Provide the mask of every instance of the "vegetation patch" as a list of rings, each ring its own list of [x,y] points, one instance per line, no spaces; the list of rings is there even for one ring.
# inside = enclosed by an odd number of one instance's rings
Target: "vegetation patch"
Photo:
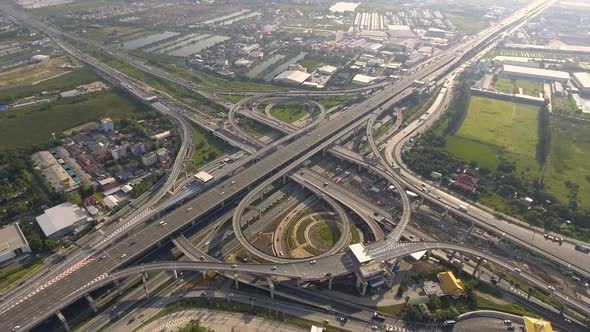
[[[500,160],[515,162],[519,171],[534,176],[538,175],[540,168],[536,158],[536,148],[539,138],[537,127],[539,123],[539,108],[534,106],[481,97],[473,96],[469,104],[467,115],[457,132],[447,139],[446,151],[465,161],[473,161],[490,169],[495,169]]]
[[[9,150],[29,147],[46,143],[52,141],[52,133],[59,137],[64,130],[92,121],[97,121],[100,117],[108,116],[116,120],[123,118],[132,117],[137,113],[146,110],[145,106],[135,101],[123,92],[115,90],[91,95],[64,99],[54,103],[8,111],[0,114],[0,150]]]
[[[523,94],[538,97],[540,93],[544,93],[543,85],[540,83],[524,80],[519,80],[511,79],[503,77],[498,77],[494,84],[496,90],[500,92],[513,93],[519,93],[519,88],[523,88]]]
[[[299,101],[287,101],[287,102],[275,105],[271,111],[271,115],[282,121],[289,123],[293,123],[304,117],[308,112],[307,110],[308,106],[307,104]]]
[[[202,129],[195,124],[191,123],[194,139],[195,148],[193,154],[193,159],[195,163],[195,167],[197,168],[201,166],[205,163],[209,162],[219,157],[231,149],[231,147],[221,139]]]
[[[315,226],[310,229],[311,235],[311,239],[321,247],[327,249],[333,247],[338,240],[341,234],[339,229],[336,223],[331,221],[327,221],[329,222],[324,222]]]

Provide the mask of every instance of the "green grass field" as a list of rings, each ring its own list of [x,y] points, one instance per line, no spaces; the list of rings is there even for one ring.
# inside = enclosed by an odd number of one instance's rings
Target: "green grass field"
[[[522,88],[524,94],[537,97],[539,93],[543,93],[543,87],[541,83],[534,82],[525,80],[515,80],[502,77],[499,77],[496,81],[494,85],[496,90],[500,92],[513,93],[518,93],[518,88]]]
[[[193,159],[197,168],[205,163],[215,159],[222,155],[231,149],[231,147],[219,138],[207,132],[193,124],[192,123],[193,136],[194,134],[195,149],[193,153]]]
[[[467,115],[457,133],[447,139],[446,151],[465,161],[476,161],[479,165],[494,169],[501,158],[516,161],[519,170],[528,171],[534,175],[540,170],[535,158],[538,135],[537,129],[539,108],[533,106],[475,96],[472,96]]]
[[[319,244],[323,247],[327,248],[331,248],[340,236],[340,232],[338,228],[335,224],[333,226],[325,223],[317,226],[314,231],[311,235],[313,240]]]
[[[74,12],[84,10],[89,10],[107,5],[114,1],[108,0],[86,0],[82,1],[78,1],[73,3],[60,5],[51,6],[33,9],[32,12],[34,15],[43,16],[47,16],[61,14],[69,12]]]
[[[109,116],[115,120],[131,115],[144,109],[144,106],[136,102],[122,92],[113,91],[90,96],[86,98],[74,98],[40,106],[20,109],[0,113],[0,150],[7,150],[30,147],[34,145],[47,143],[52,140],[51,133],[59,134],[68,129],[91,121],[95,121],[104,116]]]
[[[288,123],[292,123],[304,117],[307,113],[305,104],[301,102],[295,101],[289,101],[282,104],[277,105],[271,109],[271,115],[280,120]]]
[[[43,265],[39,263],[35,263],[23,268],[13,272],[9,274],[0,274],[0,293],[4,293],[5,291],[9,290],[14,287],[20,282],[25,279],[30,275],[39,270]]]
[[[590,208],[590,135],[590,124],[580,121],[571,120],[557,116],[551,117],[551,130],[552,134],[551,143],[551,149],[549,159],[549,167],[544,179],[545,186],[561,201],[565,203],[569,201],[568,196],[571,191],[564,182],[568,181],[579,186],[577,193],[577,200],[578,206],[586,209]]]
[[[38,84],[18,87],[0,90],[0,104],[10,103],[19,99],[31,96],[37,94],[39,94],[43,91],[62,91],[67,90],[79,85],[89,83],[100,79],[95,73],[87,69],[79,69],[52,79],[44,81]]]

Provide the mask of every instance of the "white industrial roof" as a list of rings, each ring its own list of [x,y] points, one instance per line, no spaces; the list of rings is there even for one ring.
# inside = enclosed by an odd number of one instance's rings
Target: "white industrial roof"
[[[115,178],[113,177],[109,177],[98,181],[98,183],[102,186],[103,186],[107,184],[111,184],[109,183],[115,182]]]
[[[590,74],[586,72],[577,72],[579,73],[574,73],[573,75],[576,80],[581,86],[580,88],[589,88],[590,86]]]
[[[372,259],[368,253],[368,252],[362,244],[363,243],[357,243],[349,246],[349,248],[353,254],[359,262],[360,263],[364,263],[372,260]]]
[[[393,31],[410,31],[411,29],[409,25],[388,25],[387,28],[388,30]]]
[[[508,65],[505,64],[503,69],[505,73],[522,74],[535,76],[542,77],[549,77],[557,79],[569,80],[570,76],[567,72],[560,71],[535,68],[518,66]]]
[[[311,75],[307,73],[301,71],[293,70],[288,70],[283,72],[275,77],[275,80],[282,80],[299,83],[300,84],[307,80]]]
[[[366,75],[358,74],[354,76],[353,81],[353,82],[367,84],[371,82],[376,78],[374,77],[368,76]]]
[[[6,252],[13,251],[28,245],[28,243],[26,239],[22,233],[17,223],[13,223],[1,228],[0,229],[0,255],[2,255]]]
[[[46,210],[44,214],[36,217],[37,222],[46,236],[49,236],[63,229],[71,226],[77,222],[88,217],[85,210],[70,202],[66,202]]]
[[[103,201],[107,206],[107,207],[111,209],[117,206],[119,201],[114,195],[109,195],[111,196],[106,196]]]
[[[320,67],[317,69],[321,72],[325,72],[331,74],[337,70],[337,67],[329,65],[325,65]]]
[[[194,175],[195,177],[196,178],[202,182],[205,183],[213,179],[213,176],[207,172],[201,171]]]
[[[133,189],[131,185],[127,184],[123,186],[122,185],[121,189],[124,193],[128,193],[129,192]]]

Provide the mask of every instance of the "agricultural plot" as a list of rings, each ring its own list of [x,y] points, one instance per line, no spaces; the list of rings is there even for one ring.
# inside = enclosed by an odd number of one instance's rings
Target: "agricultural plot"
[[[142,105],[129,98],[126,94],[115,92],[109,92],[87,98],[77,98],[67,99],[59,103],[20,109],[0,113],[0,150],[7,150],[25,148],[52,141],[52,133],[60,135],[63,131],[90,121],[97,121],[100,117],[108,116],[116,120],[124,117],[129,118],[146,108]]]
[[[502,159],[516,162],[518,170],[537,177],[540,168],[536,160],[536,146],[538,139],[538,123],[539,109],[533,106],[505,101],[473,96],[470,102],[468,112],[459,130],[452,136],[448,137],[445,149],[453,155],[468,162],[475,161],[480,165],[494,170]]]
[[[590,137],[588,134],[590,131],[590,124],[583,121],[569,119],[558,116],[551,117],[551,149],[549,159],[548,168],[544,177],[544,183],[549,192],[556,196],[561,202],[566,203],[574,200],[577,204],[579,209],[590,209]]]
[[[71,64],[68,58],[64,56],[60,57],[54,58],[41,62],[17,67],[6,71],[0,72],[0,87],[6,87],[24,84],[36,84],[45,80],[67,73],[70,70],[63,67]]]

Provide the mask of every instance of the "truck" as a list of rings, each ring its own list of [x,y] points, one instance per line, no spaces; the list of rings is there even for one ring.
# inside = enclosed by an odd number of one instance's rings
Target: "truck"
[[[464,205],[458,205],[458,209],[463,212],[466,213],[468,212],[468,208]]]

